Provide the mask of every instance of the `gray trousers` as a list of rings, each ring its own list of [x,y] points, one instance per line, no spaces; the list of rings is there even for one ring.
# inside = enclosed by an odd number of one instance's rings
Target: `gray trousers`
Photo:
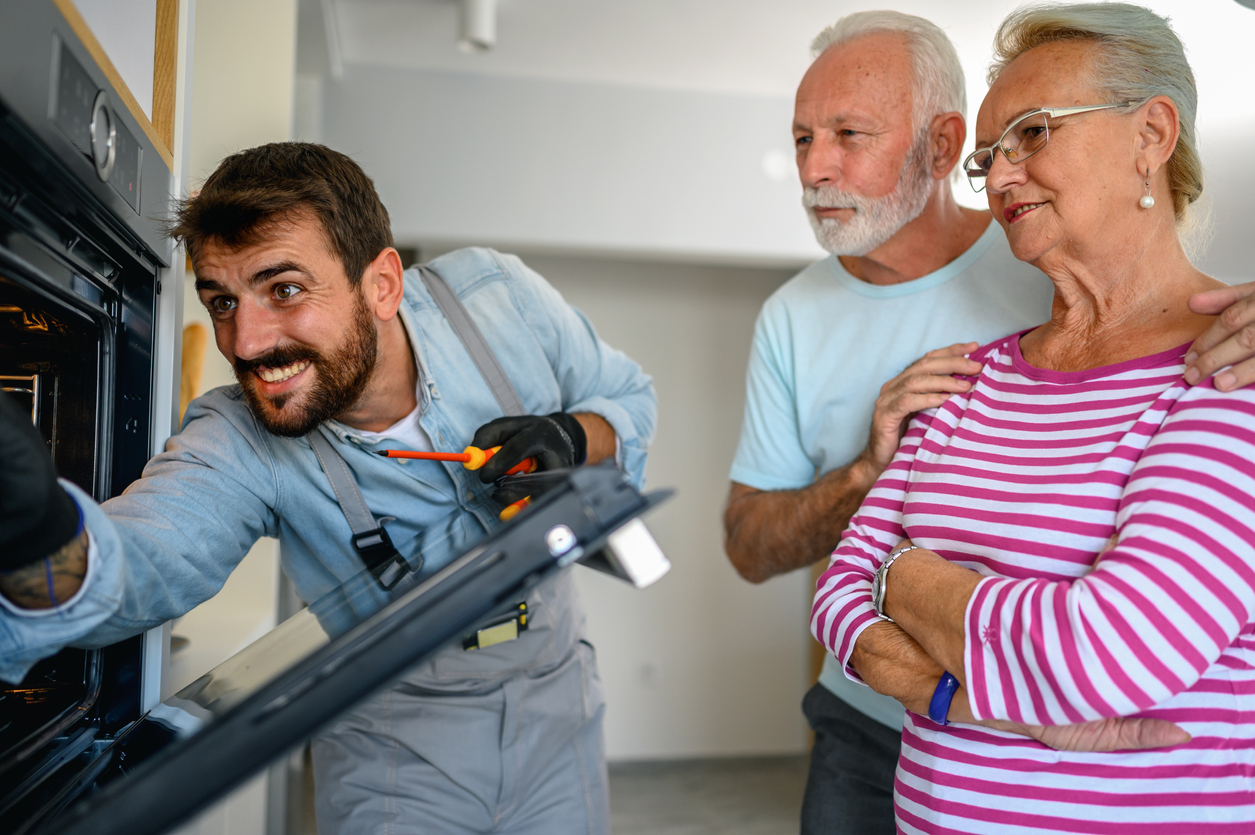
[[[801,816],[801,835],[893,835],[896,830],[893,798],[895,773],[900,751],[901,732],[887,727],[847,704],[821,684],[815,684],[805,696],[802,708],[815,734]]]
[[[609,835],[608,787],[602,728],[604,702],[591,646],[579,641],[559,665],[534,677],[523,671],[484,693],[436,694],[403,681],[369,700],[312,741],[318,832],[322,835],[467,835],[471,833],[510,833],[514,835]]]

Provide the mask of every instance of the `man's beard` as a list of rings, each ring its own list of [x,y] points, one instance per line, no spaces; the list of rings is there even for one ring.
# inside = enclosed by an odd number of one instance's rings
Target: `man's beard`
[[[270,433],[286,437],[301,437],[314,430],[320,423],[338,416],[355,405],[362,395],[373,373],[377,356],[377,333],[372,315],[360,295],[353,311],[353,319],[345,344],[328,357],[307,345],[296,343],[279,348],[251,360],[236,360],[234,370],[253,414]],[[302,360],[309,360],[311,364],[306,372],[315,372],[313,385],[302,391],[285,392],[275,396],[265,396],[258,392],[254,370],[260,367],[281,368]]]
[[[921,214],[927,202],[932,184],[932,178],[927,165],[929,143],[926,135],[919,138],[909,153],[894,191],[881,197],[866,197],[845,192],[835,187],[804,187],[803,202],[818,242],[823,248],[834,255],[863,256],[873,251],[894,236],[901,228]],[[833,218],[818,218],[814,211],[815,207],[856,209],[853,218],[843,222]]]

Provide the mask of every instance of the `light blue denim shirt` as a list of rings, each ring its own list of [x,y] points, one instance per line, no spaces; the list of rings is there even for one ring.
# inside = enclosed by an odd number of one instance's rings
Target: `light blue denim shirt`
[[[213,390],[189,405],[182,429],[123,494],[98,506],[71,485],[95,544],[86,582],[76,597],[54,610],[24,611],[0,600],[0,678],[18,681],[35,661],[66,645],[106,645],[180,615],[214,595],[257,539],[269,535],[280,539],[282,564],[303,599],[313,602],[363,570],[350,544],[351,531],[307,439],[272,436],[254,419],[237,385]],[[491,346],[530,414],[591,412],[604,417],[617,434],[621,467],[638,487],[642,486],[646,450],[655,429],[656,401],[651,380],[634,361],[602,342],[586,318],[517,258],[478,248],[455,251],[431,263],[464,303]],[[458,463],[385,459],[371,453],[398,445],[389,439],[373,444],[332,421],[320,427],[340,450],[376,518],[393,517],[386,527],[400,554],[410,560],[421,554],[424,575],[443,566],[499,524],[490,488]],[[437,450],[461,451],[481,425],[502,415],[495,398],[415,271],[407,271],[400,317],[411,338],[422,381],[421,425]]]

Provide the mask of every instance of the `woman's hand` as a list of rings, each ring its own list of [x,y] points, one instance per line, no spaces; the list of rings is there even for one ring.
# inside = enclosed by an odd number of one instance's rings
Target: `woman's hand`
[[[1189,309],[1197,314],[1220,315],[1209,329],[1195,340],[1185,358],[1186,363],[1185,380],[1192,385],[1227,366],[1233,367],[1216,375],[1215,385],[1218,390],[1229,391],[1255,382],[1255,281],[1244,284],[1196,294],[1189,299]]]
[[[1055,750],[1079,752],[1103,752],[1165,748],[1188,743],[1192,737],[1175,723],[1160,719],[1136,717],[1115,717],[1077,724],[1053,726],[1028,725],[998,720],[981,721],[980,725],[1030,737]]]
[[[950,721],[987,727],[1032,738],[1053,749],[1082,752],[1105,752],[1169,747],[1190,742],[1191,736],[1174,723],[1159,719],[1118,717],[1077,724],[1054,726],[1030,725],[1002,720],[976,720],[971,713],[966,688],[960,687],[953,698],[948,716]],[[921,716],[927,716],[931,697],[943,670],[914,640],[894,623],[883,621],[868,627],[858,638],[850,663],[868,685],[878,692],[895,698],[909,710]]]
[[[939,679],[944,671],[922,648],[918,643],[893,622],[881,621],[870,625],[858,636],[849,663],[867,685],[877,692],[892,697],[914,712],[927,715],[929,701]]]

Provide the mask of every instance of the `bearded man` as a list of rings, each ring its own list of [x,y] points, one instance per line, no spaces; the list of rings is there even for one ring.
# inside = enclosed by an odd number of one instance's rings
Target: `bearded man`
[[[980,344],[1044,321],[1050,316],[1052,287],[1036,268],[1015,259],[990,213],[960,207],[949,186],[965,137],[965,80],[955,49],[940,28],[918,17],[885,11],[853,13],[822,32],[813,43],[814,61],[797,90],[793,131],[806,208],[819,243],[833,255],[808,267],[768,298],[757,321],[747,375],[747,401],[724,520],[727,556],[744,579],[757,583],[827,558],[877,478],[892,459],[911,414],[939,406],[981,368],[965,356]],[[855,681],[831,655],[802,706],[815,735],[802,811],[802,833],[894,833],[893,791],[904,711],[900,703]],[[1235,361],[1230,376],[1218,375],[1217,387],[1229,389],[1255,380],[1250,346],[1255,344],[1255,283],[1196,297],[1190,304],[1198,312],[1215,313],[1238,301],[1198,343],[1185,378],[1191,382]],[[850,664],[856,671],[878,663],[892,669],[897,647],[879,642],[875,623],[861,634]]]
[[[367,175],[348,157],[316,144],[282,143],[248,150],[227,158],[179,213],[173,234],[185,243],[196,273],[196,292],[212,318],[217,347],[234,367],[239,384],[210,392],[189,405],[182,430],[124,494],[97,507],[79,488],[38,476],[38,465],[0,479],[0,676],[18,682],[36,659],[66,644],[105,645],[178,616],[214,594],[259,536],[278,536],[284,566],[302,599],[316,601],[362,571],[364,557],[320,459],[341,457],[400,558],[423,576],[436,572],[500,524],[492,482],[527,456],[547,470],[615,457],[639,487],[657,409],[652,383],[630,359],[601,342],[588,321],[520,260],[484,249],[461,249],[430,262],[437,279],[401,267],[385,209]],[[569,572],[528,593],[529,628],[503,644],[448,648],[345,716],[313,741],[317,823],[320,833],[609,832],[601,690]],[[523,407],[510,417],[442,310],[441,282],[481,331]],[[48,458],[14,406],[0,402],[0,450],[9,461]],[[393,449],[459,451],[468,444],[502,449],[476,474],[455,463],[393,460],[373,453]],[[23,505],[37,508],[37,519],[7,518]]]

